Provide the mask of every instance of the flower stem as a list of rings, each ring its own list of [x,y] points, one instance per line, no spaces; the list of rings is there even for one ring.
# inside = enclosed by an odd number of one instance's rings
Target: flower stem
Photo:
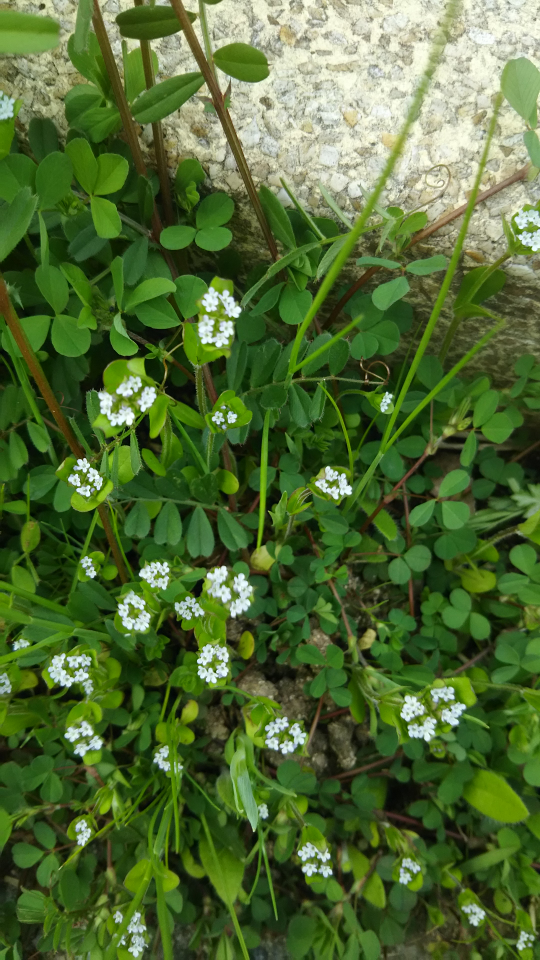
[[[257,541],[257,549],[261,548],[263,536],[266,510],[267,488],[268,462],[268,448],[269,430],[270,412],[268,409],[265,414],[262,436],[261,447],[260,472],[260,490],[259,513],[259,519]]]
[[[472,288],[467,294],[467,303],[472,304],[475,295],[485,282],[510,256],[510,252],[506,249],[505,253],[480,274],[478,276]],[[443,364],[456,333],[461,323],[464,318],[463,314],[456,313],[453,318],[447,331],[439,354],[439,361]]]

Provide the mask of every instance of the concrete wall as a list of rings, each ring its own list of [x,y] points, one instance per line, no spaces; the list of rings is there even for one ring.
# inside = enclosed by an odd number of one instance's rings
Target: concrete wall
[[[303,202],[318,213],[325,210],[316,184],[321,179],[344,209],[353,215],[361,197],[360,184],[369,189],[380,172],[409,103],[413,86],[426,60],[429,45],[443,8],[442,0],[227,0],[207,8],[215,47],[239,40],[254,44],[265,52],[272,68],[270,78],[254,86],[233,81],[232,112],[256,181],[265,182],[279,191],[282,175]],[[386,199],[407,209],[423,205],[431,221],[466,199],[482,148],[493,96],[499,88],[501,71],[508,59],[523,55],[540,64],[540,16],[538,6],[523,0],[465,0],[440,68],[401,162],[388,188]],[[25,99],[20,118],[24,126],[33,115],[50,116],[63,127],[63,98],[72,83],[81,81],[66,56],[65,43],[72,28],[76,5],[74,0],[17,0],[17,9],[51,14],[62,21],[62,46],[40,57],[7,58],[0,63],[0,80],[7,91]],[[171,169],[183,155],[199,157],[215,186],[230,190],[238,201],[245,196],[243,186],[217,119],[205,114],[200,99],[194,98],[164,124]],[[508,351],[536,350],[540,344],[538,300],[540,257],[518,258],[507,268],[517,300],[511,299],[512,321],[516,323],[500,341],[501,349],[490,347],[491,364],[502,375],[508,366]],[[540,199],[539,180],[515,185],[484,204],[474,215],[466,248],[491,260],[504,248],[500,213],[512,214],[523,202]],[[507,177],[527,161],[520,119],[505,103],[482,187]],[[162,78],[195,68],[187,45],[178,35],[155,42]],[[129,0],[108,0],[102,4],[117,55],[121,51],[113,16],[132,5]],[[429,243],[433,250],[449,250],[457,228],[451,224]],[[417,294],[422,313],[429,305],[429,288]],[[151,146],[151,130],[143,130],[143,140]],[[259,233],[253,228],[253,242],[259,245]],[[465,257],[465,267],[476,263]]]

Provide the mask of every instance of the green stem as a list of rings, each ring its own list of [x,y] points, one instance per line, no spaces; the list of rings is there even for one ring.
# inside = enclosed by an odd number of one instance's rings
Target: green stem
[[[88,549],[90,545],[94,530],[97,522],[98,516],[97,510],[95,510],[87,533],[80,557],[82,558],[87,555]],[[79,581],[78,578],[78,569],[76,569],[70,592],[70,598],[75,590]]]
[[[213,73],[218,85],[218,79],[215,66],[213,59],[213,53],[211,40],[209,30],[208,22],[206,14],[206,6],[203,0],[199,0],[198,4],[199,12],[199,22],[203,39],[204,48],[207,61]]]
[[[195,460],[201,468],[204,474],[209,473],[209,469],[205,461],[189,436],[187,432],[174,412],[174,407],[169,407],[169,413],[184,441],[189,448]]]
[[[470,221],[474,211],[476,198],[487,160],[496,126],[498,115],[502,102],[502,94],[498,94],[484,148],[467,207],[449,265],[429,320],[406,376],[383,436],[383,445],[388,440],[406,396],[421,361],[429,344],[449,291],[451,283],[457,268]]]
[[[148,860],[141,881],[119,927],[112,936],[111,942],[105,952],[104,960],[113,960],[116,956],[119,943],[126,931],[134,914],[142,902],[152,878],[152,864]]]
[[[117,518],[115,509],[111,505],[111,513],[113,526],[117,543],[127,571],[131,580],[135,579],[134,578],[133,572],[126,555],[118,529]]]
[[[250,960],[248,952],[236,913],[231,899],[228,892],[228,888],[224,878],[220,863],[206,819],[205,815],[201,813],[201,820],[208,844],[210,848],[217,874],[220,879],[220,885],[225,896],[228,909],[244,959],[245,960]]]
[[[23,648],[0,657],[0,665],[3,665],[15,661],[32,653],[44,647],[51,646],[57,642],[66,639],[66,634],[62,633],[57,633],[28,647]]]
[[[36,402],[35,394],[33,390],[24,366],[19,357],[13,355],[12,359],[17,376],[35,420],[48,435],[48,432]],[[47,452],[53,465],[57,467],[59,463],[51,438]]]
[[[9,583],[0,581],[0,591],[5,591],[16,595],[33,603],[35,603],[50,610],[65,616],[66,612],[65,607],[61,605]]]
[[[349,460],[349,467],[351,474],[350,480],[352,482],[354,474],[354,458],[348,434],[344,420],[338,405],[322,384],[320,386],[322,390],[333,405],[339,419],[341,427],[347,447]]]
[[[266,510],[267,488],[268,464],[268,444],[269,432],[270,412],[268,409],[265,414],[262,436],[261,447],[260,470],[260,490],[259,513],[259,519],[257,541],[257,549],[261,548],[263,536]]]
[[[379,199],[399,159],[411,128],[417,117],[423,100],[446,45],[447,35],[453,21],[458,4],[455,0],[449,0],[438,36],[432,46],[426,68],[421,78],[399,135],[376,185],[332,265],[325,277],[302,323],[298,329],[289,361],[288,373],[291,378],[296,367],[301,342],[312,321],[323,304],[336,281],[345,263],[351,254],[364,227],[376,208]]]
[[[293,371],[293,375],[298,372],[301,368],[310,363],[329,350],[338,340],[342,340],[346,335],[349,332],[359,324],[363,318],[363,314],[358,316],[345,327],[332,337],[329,341],[307,356],[297,365]]]
[[[195,382],[197,402],[201,416],[205,416],[207,412],[207,407],[206,396],[204,386],[203,371],[202,366],[196,364],[194,368],[195,372]]]
[[[472,303],[472,299],[490,275],[510,257],[510,253],[508,250],[484,271],[477,279],[471,290],[468,293],[468,303]],[[440,363],[444,364],[447,354],[456,333],[464,317],[458,313],[455,314],[445,335],[444,340],[439,355]]]

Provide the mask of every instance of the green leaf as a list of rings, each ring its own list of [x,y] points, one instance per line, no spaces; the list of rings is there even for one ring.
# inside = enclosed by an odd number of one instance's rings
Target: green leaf
[[[159,121],[175,112],[200,89],[204,82],[203,74],[196,72],[189,72],[161,82],[157,84],[137,98],[132,106],[132,115],[137,122],[143,124]]]
[[[149,861],[145,859],[142,859],[131,868],[124,879],[124,886],[131,892],[136,893],[140,886],[145,876],[147,876],[147,869],[149,865]]]
[[[373,304],[380,310],[385,311],[393,304],[404,297],[409,292],[410,288],[409,284],[406,278],[402,276],[396,278],[378,286],[373,292],[372,297]]]
[[[399,557],[392,560],[388,566],[388,573],[392,582],[399,584],[407,583],[410,578],[411,571],[405,560]]]
[[[523,137],[525,145],[529,154],[530,159],[534,166],[540,167],[540,141],[537,134],[534,130],[528,130],[524,132]]]
[[[121,233],[122,227],[120,217],[114,203],[99,197],[92,196],[90,203],[92,217],[97,236],[106,239],[112,239],[116,237]]]
[[[44,856],[44,851],[30,844],[22,842],[14,844],[12,851],[13,860],[18,867],[25,869],[33,866]]]
[[[9,815],[4,809],[0,807],[0,851],[3,849],[10,837],[12,830],[12,823],[11,818]]]
[[[484,436],[491,442],[499,444],[504,443],[510,436],[514,429],[514,424],[506,412],[500,412],[495,414],[483,425],[481,429]]]
[[[191,557],[210,556],[214,549],[215,540],[211,525],[203,508],[199,506],[194,509],[189,522],[186,539],[186,544],[188,552]]]
[[[195,239],[196,245],[201,249],[208,251],[217,251],[223,249],[231,243],[233,236],[231,231],[225,227],[207,227],[197,232]]]
[[[206,839],[201,839],[199,843],[199,855],[206,872],[219,897],[227,904],[235,901],[240,890],[244,873],[244,864],[238,859],[226,848],[217,849],[217,859],[214,855]]]
[[[73,165],[67,153],[51,153],[40,163],[36,173],[36,190],[39,196],[39,209],[45,209],[52,208],[70,192],[71,184],[73,177]]]
[[[130,356],[134,356],[138,351],[138,345],[129,337],[125,323],[120,314],[115,314],[113,321],[113,325],[110,331],[110,341],[112,346],[116,353],[123,357]]]
[[[286,323],[290,325],[299,325],[303,320],[312,302],[312,296],[310,292],[306,290],[301,291],[291,284],[287,284],[282,292],[279,303],[279,311],[281,319]]]
[[[67,282],[64,276],[58,268],[50,266],[39,265],[36,269],[35,274],[35,281],[41,293],[50,305],[55,313],[60,314],[67,305],[69,297],[69,290]]]
[[[381,953],[381,948],[379,940],[376,934],[371,929],[358,934],[358,938],[364,954],[364,960],[379,960]]]
[[[511,549],[509,556],[510,562],[525,574],[530,575],[537,562],[537,554],[533,547],[527,544],[519,544]]]
[[[356,262],[357,265],[366,266],[378,266],[390,269],[397,269],[401,267],[400,263],[396,261],[372,256],[361,256]]]
[[[289,923],[287,935],[287,949],[290,957],[298,958],[300,960],[308,954],[312,946],[317,928],[317,921],[312,917],[300,914],[296,914],[292,918]]]
[[[22,55],[38,53],[57,47],[59,40],[59,24],[49,17],[41,16],[3,9],[0,13],[0,54]]]
[[[470,467],[473,462],[477,452],[478,446],[478,442],[476,434],[472,430],[467,437],[462,449],[460,456],[460,462],[462,466],[466,468]]]
[[[434,511],[436,502],[433,498],[420,504],[412,509],[409,516],[410,525],[418,527],[424,525],[431,519]]]
[[[161,296],[176,293],[176,286],[174,282],[164,277],[154,277],[143,281],[133,290],[126,294],[124,308],[125,312],[130,313],[134,312],[134,308],[144,302],[152,300]]]
[[[126,519],[124,526],[124,532],[127,537],[136,537],[141,539],[147,536],[150,530],[150,517],[143,501],[138,501],[130,511]]]
[[[68,142],[65,149],[72,163],[75,177],[86,193],[92,194],[97,179],[98,171],[98,163],[95,157],[88,141],[83,138],[78,138]]]
[[[231,514],[224,510],[219,510],[217,519],[218,531],[222,543],[230,550],[234,551],[246,548],[249,542],[249,536],[247,532],[237,521]]]
[[[461,502],[448,500],[441,503],[441,511],[442,523],[445,529],[456,530],[464,526],[470,518],[470,509],[468,504]]]
[[[516,823],[528,818],[529,811],[521,799],[503,778],[490,770],[476,769],[471,780],[464,785],[463,796],[467,802],[485,816],[504,823]]]
[[[239,80],[252,83],[259,82],[265,79],[269,76],[268,62],[264,54],[260,51],[249,45],[242,43],[232,43],[215,51],[213,58],[216,65],[221,70],[228,75]]]
[[[35,890],[23,892],[17,901],[17,917],[20,922],[32,924],[41,923],[45,920],[47,913],[48,901],[44,894]]]
[[[179,543],[182,533],[182,521],[176,504],[168,501],[162,508],[157,517],[154,528],[154,540],[157,544],[175,546]]]
[[[259,190],[259,198],[270,227],[275,237],[288,249],[293,250],[296,246],[296,242],[293,230],[288,216],[283,206],[273,192],[267,187],[263,185]]]
[[[77,53],[84,53],[88,45],[88,39],[92,20],[93,6],[93,0],[79,0],[77,8],[77,12],[74,35],[74,48]]]
[[[30,122],[28,130],[28,138],[32,152],[38,163],[42,161],[48,154],[59,151],[59,146],[58,135],[56,127],[52,120],[48,118],[40,118],[34,117]]]
[[[221,192],[217,192],[203,199],[197,209],[196,216],[196,224],[198,229],[203,229],[209,227],[220,227],[230,220],[234,212],[234,201],[226,194]]]
[[[500,400],[500,393],[492,388],[483,392],[474,404],[473,423],[475,428],[480,427],[490,419],[495,413]]]
[[[531,121],[535,112],[536,103],[540,90],[540,72],[532,62],[523,56],[509,61],[503,69],[501,80],[501,91],[515,111],[527,122]]]
[[[175,298],[177,304],[183,317],[187,319],[198,313],[197,301],[202,298],[208,289],[207,285],[201,278],[189,275],[185,275],[178,278],[175,282],[176,291]]]
[[[178,225],[176,226],[167,227],[160,233],[160,243],[165,249],[172,250],[184,249],[191,244],[197,232],[195,228],[185,225]]]
[[[361,892],[364,898],[375,907],[383,910],[386,905],[386,895],[384,885],[379,875],[375,872],[373,872],[363,887]]]
[[[29,187],[34,194],[35,190],[36,164],[28,157],[23,154],[9,154],[0,163],[0,199],[6,200],[9,204],[12,202],[23,187]]]
[[[80,328],[76,319],[72,317],[62,315],[54,318],[51,331],[51,340],[55,349],[60,355],[68,357],[77,357],[86,353],[90,346],[91,340],[91,334],[89,328]]]
[[[475,532],[467,527],[463,527],[458,531],[453,531],[444,534],[437,539],[434,544],[434,552],[441,560],[449,560],[461,554],[469,553],[475,547],[477,540]]]
[[[119,28],[121,36],[126,38],[149,41],[173,35],[183,29],[173,10],[168,5],[151,7],[139,6],[127,10],[116,16],[116,22]],[[187,13],[192,24],[196,18],[196,14]]]
[[[158,297],[137,305],[133,311],[139,320],[145,325],[151,328],[158,329],[169,329],[181,325],[181,320],[170,303],[163,297]]]
[[[470,475],[464,470],[457,469],[449,472],[442,480],[439,490],[439,497],[441,498],[453,496],[463,491],[469,486],[470,480]]]
[[[6,259],[26,233],[35,211],[37,203],[37,197],[33,196],[29,187],[24,187],[17,195],[10,205],[2,210],[2,228],[0,232],[0,262]],[[1,16],[4,11],[0,11],[0,25],[1,23]]]
[[[100,155],[97,159],[97,175],[93,190],[93,194],[102,195],[113,193],[118,191],[123,187],[129,172],[129,164],[125,158],[116,154],[108,153]]]
[[[174,412],[181,422],[196,429],[203,430],[206,426],[204,418],[201,415],[195,408],[181,402],[177,401],[174,406]]]
[[[428,569],[431,563],[431,551],[427,546],[421,545],[414,545],[404,554],[404,558],[409,567],[416,572],[422,572]]]
[[[400,337],[399,329],[393,321],[385,320],[372,327],[368,334],[362,334],[363,338],[370,337],[377,337],[378,349],[375,351],[383,355],[387,355],[396,350],[399,345]]]
[[[406,267],[406,272],[419,276],[425,276],[446,269],[448,261],[444,255],[437,255],[424,259],[411,262]]]

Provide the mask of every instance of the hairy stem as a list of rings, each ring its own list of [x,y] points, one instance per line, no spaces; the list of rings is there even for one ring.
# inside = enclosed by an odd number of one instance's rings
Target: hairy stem
[[[29,342],[17,316],[11,304],[4,279],[0,276],[0,312],[3,316],[36,384],[56,423],[71,451],[76,458],[84,457],[85,453],[68,423],[54,394],[41,366]],[[100,504],[98,512],[122,582],[127,582],[128,579],[119,547],[112,530],[105,505]]]
[[[182,0],[170,0],[171,5],[183,29],[184,35],[211,94],[213,104],[236,162],[263,233],[269,250],[274,261],[279,258],[277,247],[264,213],[239,139],[229,113],[225,107],[222,95],[211,67],[207,60],[184,7]]]

